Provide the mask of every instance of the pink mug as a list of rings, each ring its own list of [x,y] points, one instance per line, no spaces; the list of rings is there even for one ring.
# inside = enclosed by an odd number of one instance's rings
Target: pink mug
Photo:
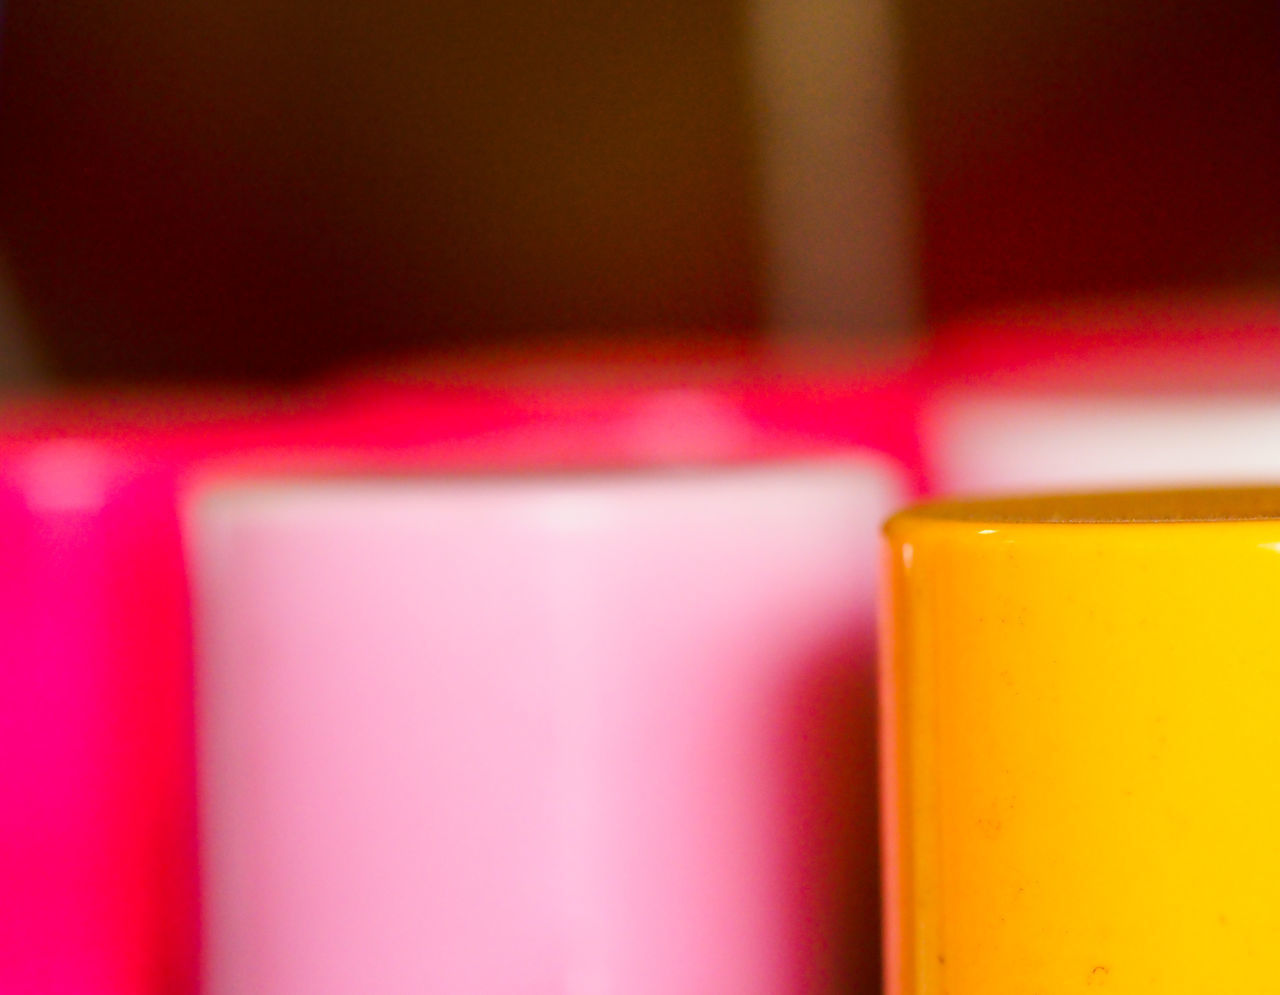
[[[196,580],[206,994],[318,995],[356,991],[423,993],[804,993],[878,990],[872,637],[878,524],[907,494],[905,475],[890,458],[778,423],[789,403],[756,399],[760,408],[723,400],[684,408],[755,433],[721,435],[676,419],[661,433],[619,397],[588,413],[492,436],[476,461],[488,471],[255,475],[205,483],[185,512]]]
[[[0,708],[0,992],[81,995],[187,995],[195,984],[196,896],[190,701],[191,660],[186,573],[176,501],[187,476],[219,458],[277,466],[305,460],[311,466],[325,453],[410,453],[456,435],[511,424],[502,408],[461,404],[357,415],[325,400],[300,396],[281,402],[254,395],[179,391],[162,395],[105,393],[8,400],[0,408]]]
[[[971,494],[1251,482],[1280,479],[1280,448],[1259,443],[1280,431],[1280,347],[1280,295],[1240,294],[1205,297],[1174,295],[1037,305],[955,323],[941,330],[928,369],[928,399],[922,406],[921,429],[931,481],[938,492]]]

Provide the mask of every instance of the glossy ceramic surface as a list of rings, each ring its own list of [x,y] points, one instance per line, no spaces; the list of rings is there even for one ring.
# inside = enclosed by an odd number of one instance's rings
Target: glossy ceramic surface
[[[889,991],[894,995],[1054,995],[1085,990],[1168,995],[1271,992],[1280,974],[1280,850],[1280,791],[1274,786],[1280,755],[1280,624],[1280,491],[1253,490],[928,506],[895,516],[886,529],[887,624],[883,660]]]

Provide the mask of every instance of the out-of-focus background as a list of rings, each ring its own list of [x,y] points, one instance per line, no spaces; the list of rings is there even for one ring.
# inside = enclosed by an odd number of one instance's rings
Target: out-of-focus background
[[[297,0],[6,0],[0,51],[0,361],[6,380],[289,378],[401,353],[682,329],[802,345],[815,337],[902,343],[930,324],[1007,303],[1104,294],[1280,283],[1280,13],[1275,0],[1110,0],[1102,5],[1053,0],[729,0],[515,4],[485,0],[335,4]]]

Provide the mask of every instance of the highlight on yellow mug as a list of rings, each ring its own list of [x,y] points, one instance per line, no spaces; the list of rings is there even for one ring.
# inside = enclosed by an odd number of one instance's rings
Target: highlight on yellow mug
[[[886,597],[881,677],[888,995],[1048,995],[1084,991],[1154,995],[1256,995],[1280,991],[1280,488],[1072,496],[926,505],[897,514],[886,526]]]

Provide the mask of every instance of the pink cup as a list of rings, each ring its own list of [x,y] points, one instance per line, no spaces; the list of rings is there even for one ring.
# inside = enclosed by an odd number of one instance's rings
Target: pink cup
[[[464,409],[473,423],[486,411],[489,430],[454,434],[456,444],[435,445],[425,457],[434,465],[490,469],[494,467],[638,465],[725,461],[859,448],[888,454],[905,471],[914,492],[923,486],[923,463],[917,428],[921,386],[902,355],[875,355],[843,348],[809,349],[795,356],[719,336],[653,335],[626,342],[538,351],[525,348],[464,356],[452,362],[407,360],[335,382],[328,397],[334,408],[363,419],[402,421],[417,409]]]
[[[153,401],[105,396],[7,402],[0,410],[0,524],[6,538],[0,553],[0,788],[0,991],[79,995],[148,995],[189,990],[192,937],[191,818],[187,720],[189,637],[173,478],[217,420],[231,417],[232,402],[184,395]]]
[[[237,479],[206,485],[186,513],[197,583],[207,995],[377,993],[795,993],[878,990],[872,617],[877,525],[908,491],[901,471],[881,454],[832,442],[785,419],[817,417],[803,397],[686,393],[682,420],[635,421],[654,395],[642,390],[591,403],[576,389],[558,414],[491,437],[472,463],[505,472]],[[857,435],[851,402],[841,437]]]
[[[1173,295],[1032,308],[972,320],[942,329],[929,367],[931,387],[921,418],[923,443],[933,485],[941,493],[991,493],[1273,481],[1280,478],[1280,448],[1267,442],[1280,431],[1280,345],[1280,298],[1263,294],[1197,298]]]
[[[0,985],[0,992],[59,995],[185,995],[194,987],[195,899],[190,713],[190,645],[186,575],[175,497],[189,471],[219,456],[259,462],[315,461],[323,451],[395,453],[509,420],[504,410],[456,405],[363,415],[302,399],[269,405],[264,398],[179,392],[163,396],[98,395],[7,401],[0,408],[0,666]]]

